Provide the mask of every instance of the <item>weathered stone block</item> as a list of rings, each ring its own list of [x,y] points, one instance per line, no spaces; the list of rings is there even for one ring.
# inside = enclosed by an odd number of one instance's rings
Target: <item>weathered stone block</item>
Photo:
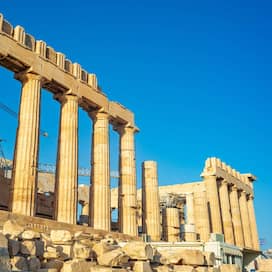
[[[98,257],[106,253],[107,252],[120,248],[118,245],[114,245],[102,242],[95,244],[92,249],[96,253],[97,257]]]
[[[8,248],[10,256],[14,256],[17,255],[20,249],[20,242],[18,240],[10,239],[8,241]]]
[[[58,257],[62,260],[67,260],[72,259],[73,252],[72,247],[72,245],[58,245],[57,248],[57,252],[58,250],[60,257]]]
[[[31,240],[36,238],[40,238],[40,234],[39,233],[32,230],[27,230],[25,231],[20,235],[22,239],[27,240]]]
[[[25,255],[29,255],[34,256],[36,255],[36,246],[35,241],[29,240],[25,240],[20,243],[20,252]]]
[[[208,272],[220,272],[220,269],[216,267],[208,267]]]
[[[126,244],[122,249],[130,258],[132,260],[152,260],[153,258],[153,250],[151,246],[150,245],[143,242],[130,242]]]
[[[70,232],[66,230],[52,230],[50,234],[50,237],[52,241],[52,243],[56,244],[60,244],[62,245],[67,243],[71,243],[72,241],[72,236],[71,232]]]
[[[80,243],[81,242],[76,242],[73,247],[73,257],[79,259],[88,259],[93,258],[95,254],[94,253],[91,248],[87,246]]]
[[[0,233],[0,271],[3,272],[9,271],[10,267],[10,261],[8,247],[8,241],[4,235],[5,234]]]
[[[150,266],[150,263],[146,261],[136,261],[133,266],[133,271],[138,272],[152,272],[152,270]]]
[[[232,264],[222,264],[220,267],[220,272],[240,272],[240,270],[239,266]]]
[[[72,260],[64,263],[62,268],[61,271],[62,272],[72,272],[89,271],[99,271],[97,270],[91,270],[92,266],[93,268],[95,264],[96,266],[96,263],[90,262],[88,262],[84,260]]]
[[[208,267],[200,266],[199,265],[196,269],[197,272],[208,272]]]
[[[167,250],[160,250],[159,253],[160,255],[159,259],[160,263],[165,265],[174,264],[182,264],[182,257],[178,250],[173,251]]]
[[[32,256],[27,259],[28,263],[29,270],[33,271],[34,272],[35,272],[39,269],[41,268],[41,264],[39,259],[37,257],[33,256]]]
[[[9,220],[5,222],[3,226],[3,234],[9,238],[11,238],[11,239],[19,236],[24,230],[24,228],[18,224],[15,220]]]
[[[192,266],[188,265],[174,265],[173,270],[173,271],[178,272],[194,272],[198,271]]]
[[[57,269],[57,271],[61,270],[61,269],[63,266],[63,261],[59,260],[50,260],[47,262],[42,262],[41,265],[42,268],[53,269]]]
[[[28,270],[28,265],[27,261],[24,257],[20,256],[16,256],[11,259],[12,271],[21,271]]]
[[[60,257],[60,253],[56,251],[57,252],[44,252],[43,257],[45,259],[56,259]]]
[[[152,270],[155,272],[165,272],[174,271],[167,265],[160,265],[158,266],[152,266]]]
[[[215,256],[214,252],[203,252],[204,257],[205,265],[210,266],[214,266],[215,264]]]
[[[97,259],[97,260],[100,265],[114,267],[123,266],[128,264],[129,258],[121,249],[116,249],[111,251],[104,253],[106,254],[100,255]]]

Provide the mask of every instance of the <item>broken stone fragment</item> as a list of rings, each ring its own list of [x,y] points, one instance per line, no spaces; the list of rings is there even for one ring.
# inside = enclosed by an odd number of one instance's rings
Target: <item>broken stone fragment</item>
[[[150,263],[146,261],[136,261],[133,266],[133,271],[138,272],[152,272],[152,270],[150,266]]]
[[[72,260],[64,263],[62,268],[61,271],[62,272],[76,272],[98,271],[96,270],[92,270],[90,269],[96,265],[96,263],[92,262],[88,262],[84,260]]]
[[[240,270],[239,266],[238,265],[230,264],[222,264],[220,267],[220,272],[239,272]],[[261,269],[260,271],[262,271]]]
[[[122,249],[130,258],[132,260],[152,260],[153,258],[153,249],[150,245],[143,242],[138,241],[136,242],[130,242],[125,245]]]
[[[72,245],[67,245],[67,244],[65,245],[58,245],[57,248],[56,248],[59,254],[59,258],[64,261],[67,260],[73,259],[72,258],[73,253],[72,248],[73,248]]]
[[[157,266],[153,266],[152,269],[154,272],[167,272],[174,271],[167,265],[155,265]]]
[[[178,272],[197,272],[197,271],[193,266],[187,265],[174,265],[173,270],[173,271]]]
[[[129,257],[129,256],[125,254],[120,248],[114,250],[104,253],[106,254],[100,255],[97,259],[99,265],[113,267],[121,267],[127,265],[128,265]]]
[[[25,228],[20,225],[14,220],[9,220],[5,222],[3,226],[3,234],[9,238],[13,239],[14,238],[18,237],[24,230],[24,229]]]
[[[27,261],[24,257],[20,256],[16,256],[11,259],[12,271],[27,271],[28,269],[28,265]]]
[[[182,264],[182,257],[178,250],[160,250],[159,253],[160,263],[165,265],[174,264]]]
[[[95,244],[92,249],[96,254],[97,258],[98,257],[106,253],[107,252],[120,248],[118,245],[114,245],[103,242],[102,242]]]
[[[73,258],[82,259],[89,259],[94,258],[95,255],[91,248],[85,245],[80,243],[81,242],[75,242],[74,246],[73,247]]]
[[[39,233],[32,230],[26,230],[20,234],[20,238],[24,240],[30,240],[38,238],[40,238],[40,234]]]
[[[42,268],[51,269],[57,269],[57,271],[60,271],[63,266],[63,261],[55,259],[56,260],[50,260],[47,262],[42,262],[41,265]]]
[[[60,253],[56,251],[54,252],[44,252],[43,257],[45,259],[56,259],[60,257]]]
[[[39,259],[37,257],[31,256],[32,257],[28,257],[27,262],[28,260],[28,264],[29,270],[30,270],[34,272],[35,272],[39,269],[41,268],[41,264]]]
[[[199,272],[208,272],[208,267],[202,266],[198,266],[197,268],[196,266],[196,271]]]
[[[51,230],[50,234],[50,238],[52,242],[52,243],[57,244],[68,244],[72,242],[72,236],[71,232],[70,232],[66,230]]]
[[[20,252],[25,255],[34,256],[36,256],[36,246],[35,241],[29,240],[25,240],[20,243]]]
[[[58,272],[58,270],[54,268],[40,268],[42,269],[38,269],[37,272]]]

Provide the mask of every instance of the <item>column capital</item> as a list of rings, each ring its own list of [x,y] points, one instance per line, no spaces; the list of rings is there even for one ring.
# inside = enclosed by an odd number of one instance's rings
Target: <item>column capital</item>
[[[105,119],[109,120],[110,116],[108,112],[103,108],[99,108],[101,109],[92,110],[88,112],[88,114],[91,118],[93,120],[101,119]]]
[[[71,91],[69,91],[65,93],[58,93],[54,95],[54,98],[62,104],[68,101],[74,101],[78,102],[79,101],[79,97],[77,96],[72,94]]]
[[[23,83],[24,83],[30,80],[38,80],[42,81],[42,76],[38,74],[32,73],[27,71],[23,71],[23,72],[16,73],[14,74],[14,78],[22,82]]]
[[[227,187],[229,183],[228,182],[226,179],[222,179],[221,181],[221,185],[227,185]]]
[[[129,123],[124,124],[116,123],[118,124],[114,124],[114,130],[118,132],[120,134],[122,134],[126,132],[136,133],[140,131],[139,130],[138,128],[133,126]]]

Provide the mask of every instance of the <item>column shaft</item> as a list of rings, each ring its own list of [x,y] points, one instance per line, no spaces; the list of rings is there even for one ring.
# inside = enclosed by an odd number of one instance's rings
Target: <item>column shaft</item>
[[[241,191],[239,201],[241,214],[242,224],[244,236],[245,247],[250,248],[252,248],[252,240],[250,224],[248,210],[247,202],[246,193],[245,191]]]
[[[16,76],[22,81],[22,86],[20,106],[19,116],[13,164],[13,168],[12,183],[10,193],[11,208],[12,212],[31,216],[35,216],[35,207],[37,180],[38,157],[39,139],[40,100],[41,88],[41,80],[40,76],[33,74],[27,73]]]
[[[228,188],[228,184],[226,180],[222,181],[220,186],[219,189],[220,200],[222,215],[223,226],[225,241],[230,244],[234,244],[234,235],[233,231],[231,215],[230,206],[229,193]]]
[[[193,193],[189,193],[187,194],[186,195],[186,205],[187,217],[186,224],[194,225],[195,224],[195,220],[194,203],[194,195]]]
[[[111,227],[110,186],[110,176],[109,153],[109,117],[107,113],[98,111],[90,114],[93,120],[92,154],[91,182],[90,191],[90,226],[96,229],[100,229],[110,231]]]
[[[176,242],[180,241],[180,234],[179,215],[179,210],[176,208],[166,208],[164,209],[163,210],[163,236],[165,241],[172,242]]]
[[[73,224],[76,224],[77,218],[77,198],[78,176],[78,97],[71,95],[64,95],[58,98],[61,103],[60,124],[59,129],[58,152],[57,166],[55,190],[55,217],[57,221]]]
[[[217,181],[217,177],[215,176],[205,176],[204,179],[206,188],[208,203],[209,212],[211,220],[211,231],[214,233],[222,233],[222,223],[220,209],[220,205],[218,192]]]
[[[161,236],[160,231],[160,204],[158,184],[157,167],[157,163],[153,161],[145,161],[142,165],[142,173],[143,177],[142,178],[142,215],[143,233],[150,235],[152,241],[160,241]]]
[[[230,202],[232,218],[233,228],[234,232],[235,244],[240,247],[244,247],[244,241],[243,230],[242,226],[240,209],[239,204],[237,188],[236,186],[232,186],[230,192]]]
[[[135,236],[139,235],[138,234],[136,219],[136,203],[137,198],[136,181],[135,158],[134,142],[134,138],[135,128],[123,126],[118,128],[120,136],[120,142],[119,165],[119,173],[120,177],[119,179],[118,202],[118,213],[119,231],[123,233]]]
[[[199,191],[194,192],[194,201],[195,219],[196,231],[200,236],[200,240],[205,242],[209,241],[210,235],[210,226],[209,213],[208,208],[206,191]]]
[[[254,200],[253,196],[249,196],[249,198],[247,202],[249,215],[250,229],[251,227],[252,242],[253,248],[257,250],[260,250],[259,244],[259,240],[258,235],[257,226],[255,214],[254,207],[253,198]]]

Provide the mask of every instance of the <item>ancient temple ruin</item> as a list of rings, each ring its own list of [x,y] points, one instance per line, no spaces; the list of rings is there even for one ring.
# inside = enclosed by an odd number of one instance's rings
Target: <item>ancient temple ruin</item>
[[[205,263],[203,255],[198,255],[199,264],[187,263],[185,264],[206,267],[202,271],[207,271],[209,265],[212,269],[221,264],[237,264],[235,257],[239,258],[240,269],[246,258],[251,260],[260,253],[259,242],[253,201],[254,197],[253,183],[257,178],[252,174],[242,174],[217,158],[208,158],[201,174],[202,181],[176,184],[167,186],[159,186],[156,161],[146,161],[142,163],[142,188],[136,188],[136,173],[134,136],[139,130],[135,123],[133,113],[120,104],[109,100],[99,87],[95,74],[89,73],[77,63],[72,63],[63,53],[57,52],[43,41],[35,39],[20,26],[14,27],[0,15],[0,65],[14,73],[14,78],[22,83],[19,114],[14,157],[10,163],[9,174],[4,176],[5,169],[0,169],[0,230],[8,220],[14,220],[25,228],[45,233],[62,229],[74,232],[81,231],[87,237],[99,235],[103,238],[110,236],[123,242],[143,240],[157,250],[163,252],[162,248],[173,251],[178,247],[195,249],[205,252],[212,242],[219,242],[224,249],[220,260],[213,260],[212,264]],[[40,114],[40,97],[42,88],[52,93],[54,98],[59,102],[60,108],[59,134],[56,167],[56,175],[38,172],[38,165]],[[78,118],[79,106],[87,112],[93,127],[91,155],[91,169],[90,186],[78,184]],[[120,137],[119,154],[119,188],[110,188],[109,144],[109,129],[111,124]],[[118,220],[116,225],[112,220],[112,212],[118,209]],[[78,205],[82,206],[80,218],[77,218]],[[153,257],[146,258],[150,263],[155,262]],[[157,261],[158,265],[165,265],[162,261]],[[178,262],[167,265],[182,265]],[[134,271],[152,271],[135,269]],[[47,183],[46,189],[41,185]],[[25,240],[18,235],[17,239]]]

